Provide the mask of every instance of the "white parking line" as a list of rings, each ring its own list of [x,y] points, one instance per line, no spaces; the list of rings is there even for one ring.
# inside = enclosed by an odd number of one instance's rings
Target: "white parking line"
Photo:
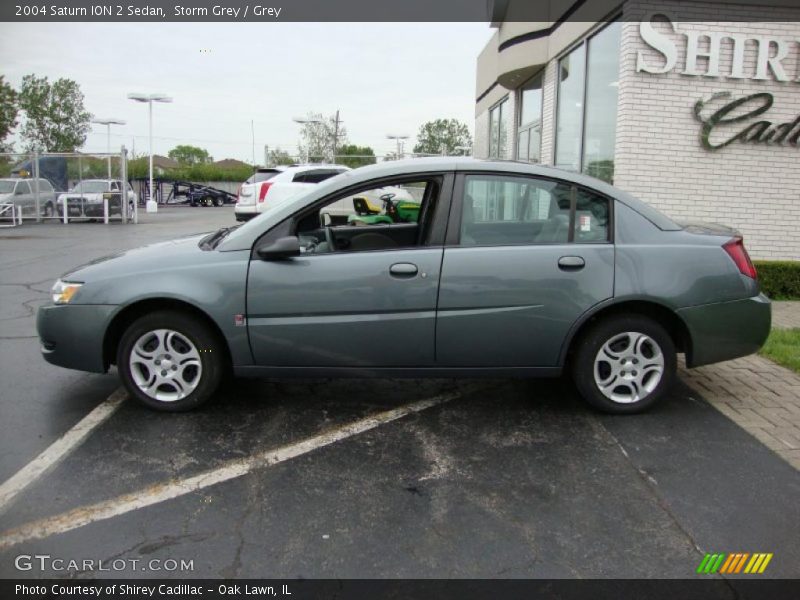
[[[461,392],[453,392],[414,402],[391,410],[369,416],[306,439],[277,448],[261,452],[245,459],[232,460],[221,466],[196,475],[161,483],[112,499],[25,524],[0,534],[0,552],[20,543],[43,538],[70,531],[95,522],[111,518],[188,494],[244,475],[258,468],[266,467],[280,463],[370,430],[413,413],[417,413],[460,397]]]
[[[0,486],[0,514],[4,511],[16,496],[64,458],[73,450],[81,444],[92,431],[110,417],[127,397],[126,392],[120,387],[61,437],[53,443],[32,461],[26,465]]]

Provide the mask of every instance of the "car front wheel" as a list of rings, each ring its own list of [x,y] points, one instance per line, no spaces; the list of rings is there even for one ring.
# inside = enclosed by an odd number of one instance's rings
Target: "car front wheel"
[[[620,315],[601,320],[593,326],[580,341],[573,362],[573,377],[578,390],[587,402],[601,411],[617,414],[629,414],[641,412],[649,408],[663,397],[674,381],[676,370],[676,353],[674,344],[669,334],[659,323],[647,317],[636,315]]]
[[[209,400],[219,385],[223,372],[222,349],[216,335],[203,321],[190,316],[172,311],[159,311],[141,317],[132,323],[123,334],[118,348],[117,365],[123,383],[131,396],[151,408],[174,412],[190,410],[199,406]]]

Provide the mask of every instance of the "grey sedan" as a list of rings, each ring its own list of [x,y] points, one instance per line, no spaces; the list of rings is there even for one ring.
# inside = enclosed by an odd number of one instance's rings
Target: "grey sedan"
[[[115,364],[129,394],[152,408],[174,411],[191,409],[210,399],[228,371],[238,376],[533,377],[571,373],[582,396],[597,409],[615,413],[640,412],[661,399],[676,376],[676,353],[684,353],[689,368],[757,352],[770,330],[771,311],[739,234],[723,226],[677,223],[627,193],[586,176],[538,166],[455,158],[402,161],[365,167],[336,176],[301,195],[275,204],[247,224],[130,251],[72,270],[55,283],[52,303],[39,309],[37,325],[45,359],[58,366],[102,373]],[[380,207],[355,206],[348,224],[332,223],[324,208],[344,198],[355,198],[382,188],[398,188],[413,204],[382,193]]]

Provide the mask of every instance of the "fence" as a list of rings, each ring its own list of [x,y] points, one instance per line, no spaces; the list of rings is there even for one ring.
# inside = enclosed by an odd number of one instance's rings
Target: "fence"
[[[68,223],[72,220],[101,220],[107,224],[111,221],[138,222],[138,204],[134,193],[127,181],[127,152],[123,146],[119,154],[97,153],[0,153],[0,202],[15,207],[0,214],[0,220],[6,222],[12,213],[18,225],[25,221]]]

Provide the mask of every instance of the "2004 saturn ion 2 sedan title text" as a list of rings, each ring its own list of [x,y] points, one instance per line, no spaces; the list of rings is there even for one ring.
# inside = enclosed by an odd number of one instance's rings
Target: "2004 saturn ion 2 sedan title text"
[[[115,364],[128,393],[150,407],[173,411],[193,409],[212,397],[226,370],[240,376],[554,376],[569,370],[582,396],[594,407],[612,413],[638,413],[661,399],[676,376],[676,352],[684,352],[689,368],[755,353],[768,336],[771,318],[770,302],[760,293],[755,270],[736,231],[717,225],[677,224],[643,202],[598,180],[561,170],[515,163],[443,158],[391,162],[347,171],[297,196],[279,201],[244,225],[145,247],[95,261],[63,276],[53,287],[53,303],[39,309],[37,323],[44,359],[58,366],[103,373]],[[350,216],[323,210],[332,203],[354,208]]]

